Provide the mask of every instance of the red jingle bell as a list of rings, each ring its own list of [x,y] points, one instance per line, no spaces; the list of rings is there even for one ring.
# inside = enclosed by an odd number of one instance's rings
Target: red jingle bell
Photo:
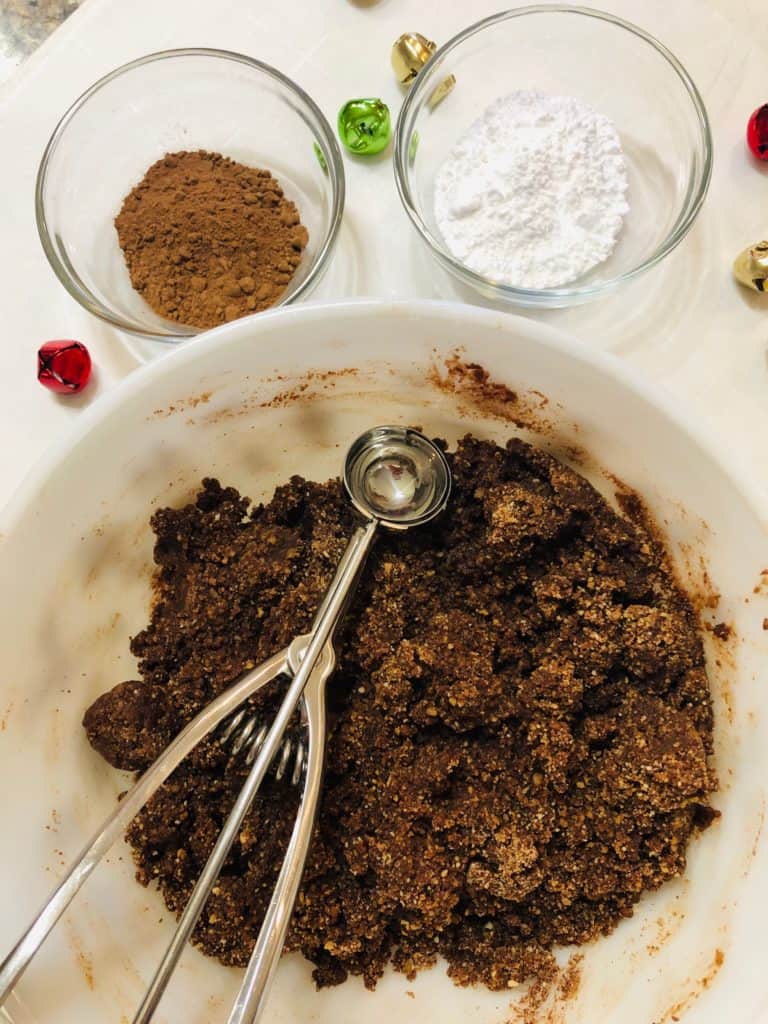
[[[46,388],[60,394],[78,394],[86,385],[91,375],[92,363],[88,349],[81,343],[74,340],[52,340],[43,344],[38,351],[38,380]]]
[[[763,161],[768,160],[768,104],[763,104],[752,113],[747,126],[747,143],[754,156]]]

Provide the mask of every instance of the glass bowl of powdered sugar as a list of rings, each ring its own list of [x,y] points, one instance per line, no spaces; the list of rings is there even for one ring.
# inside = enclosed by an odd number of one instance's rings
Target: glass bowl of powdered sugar
[[[707,115],[700,94],[682,64],[662,44],[633,24],[592,9],[547,5],[514,9],[475,23],[439,49],[418,76],[403,104],[396,130],[395,171],[398,190],[412,223],[443,267],[490,299],[530,307],[559,307],[586,302],[607,293],[661,261],[689,232],[705,196],[711,175],[712,143]],[[444,83],[451,74],[456,82],[448,92]]]

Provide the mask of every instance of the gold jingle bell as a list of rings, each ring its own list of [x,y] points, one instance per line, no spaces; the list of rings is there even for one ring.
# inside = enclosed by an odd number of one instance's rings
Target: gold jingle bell
[[[768,291],[768,241],[761,241],[743,250],[737,257],[733,265],[733,272],[737,281],[744,286],[759,292]]]
[[[422,68],[428,61],[436,49],[436,44],[419,33],[405,33],[398,38],[392,48],[391,60],[394,71],[401,84],[409,86]]]
[[[391,63],[399,82],[406,88],[410,87],[418,74],[431,57],[437,48],[435,43],[419,33],[405,33],[398,38],[393,46],[391,54]],[[428,100],[430,108],[434,109],[452,90],[457,80],[451,73],[435,87]]]

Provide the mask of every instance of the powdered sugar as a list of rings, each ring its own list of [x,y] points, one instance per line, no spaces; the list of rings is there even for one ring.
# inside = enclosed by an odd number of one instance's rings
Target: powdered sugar
[[[434,204],[438,226],[450,251],[468,267],[496,281],[527,288],[550,288],[570,283],[607,258],[612,251],[629,208],[626,197],[628,187],[626,163],[614,123],[572,96],[549,96],[535,91],[518,91],[495,100],[456,144],[436,176]]]

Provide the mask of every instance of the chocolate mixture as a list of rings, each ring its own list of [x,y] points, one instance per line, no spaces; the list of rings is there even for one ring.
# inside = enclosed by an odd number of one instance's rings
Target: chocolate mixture
[[[503,989],[527,978],[551,976],[555,944],[582,943],[615,927],[642,895],[683,872],[690,837],[713,820],[712,709],[697,616],[673,578],[665,553],[635,506],[620,517],[581,476],[517,439],[502,448],[467,437],[450,458],[456,484],[448,516],[424,528],[380,538],[340,637],[338,669],[329,686],[331,730],[322,810],[287,943],[315,963],[318,985],[336,984],[357,973],[373,988],[388,962],[409,975],[444,956],[454,982]],[[116,767],[138,770],[148,765],[179,727],[235,678],[307,628],[354,525],[338,480],[316,485],[295,477],[256,509],[236,492],[208,479],[193,505],[156,512],[156,601],[150,625],[132,641],[142,676],[101,696],[85,715],[90,742]],[[172,912],[182,909],[243,780],[244,769],[228,763],[228,751],[212,740],[197,748],[132,824],[128,834],[142,883],[156,882]],[[199,947],[228,964],[247,963],[289,834],[297,798],[295,787],[271,779],[257,799],[194,935]],[[265,719],[276,696],[259,699]]]
[[[185,151],[169,154],[154,164],[126,198],[114,223],[133,286],[159,315],[186,325],[207,328],[269,307],[278,300],[296,270],[309,237],[294,203],[285,198],[282,188],[268,170],[252,168],[215,153]]]

